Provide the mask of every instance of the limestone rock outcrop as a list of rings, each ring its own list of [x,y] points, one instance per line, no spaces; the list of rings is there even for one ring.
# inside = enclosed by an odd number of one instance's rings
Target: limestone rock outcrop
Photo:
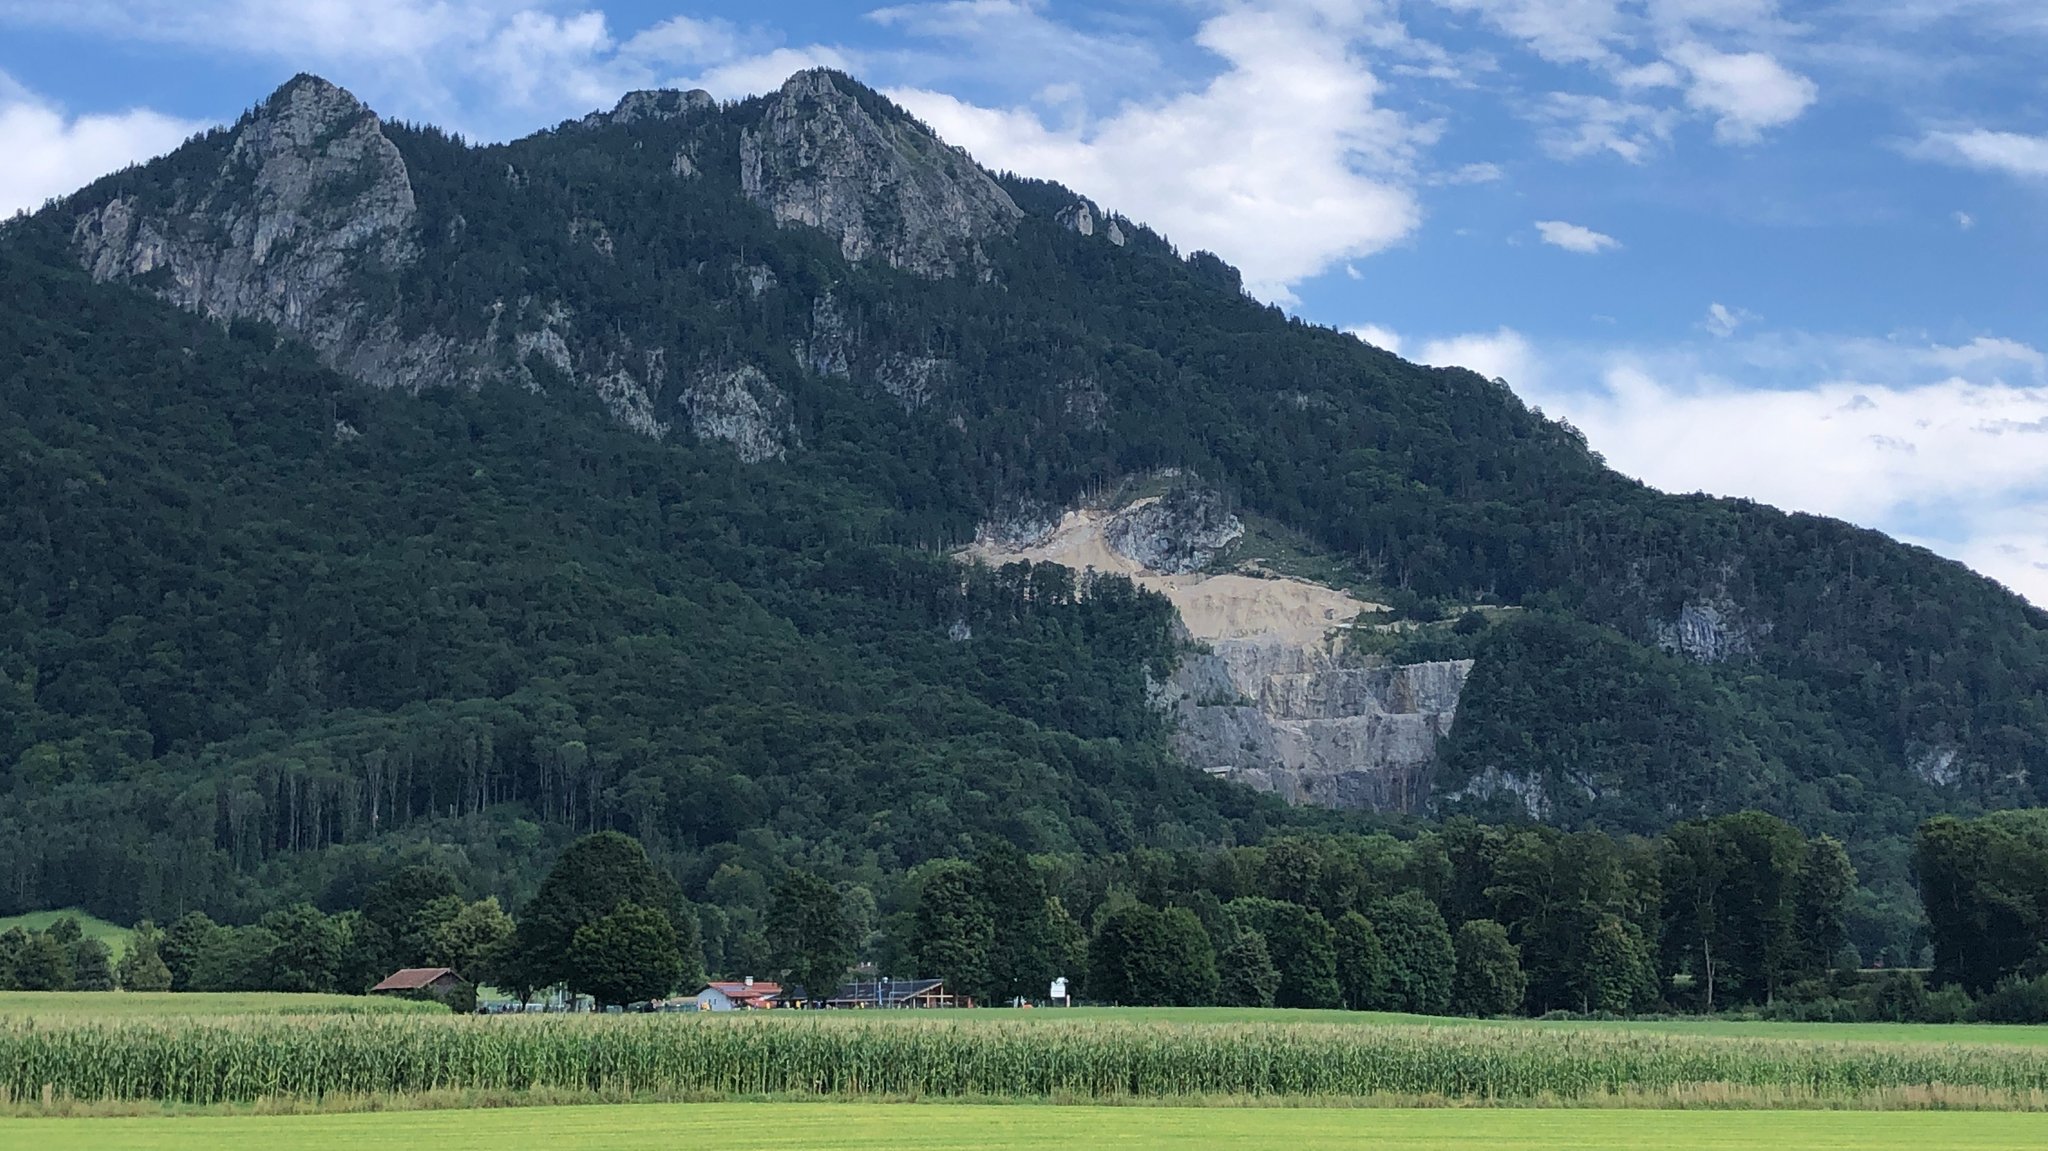
[[[797,73],[767,100],[758,124],[743,131],[740,147],[741,192],[769,210],[779,222],[819,228],[835,236],[848,260],[873,260],[929,278],[985,273],[988,264],[982,242],[1010,231],[1023,214],[1004,189],[966,154],[908,119],[864,104],[829,70]]]
[[[1654,641],[1662,648],[1701,663],[1713,664],[1755,654],[1755,641],[1770,630],[1768,626],[1753,623],[1728,599],[1687,602],[1674,619],[1654,623],[1651,630]]]
[[[97,280],[135,279],[180,306],[214,318],[266,320],[308,341],[332,366],[377,385],[412,390],[465,378],[464,356],[454,342],[433,334],[405,335],[393,319],[360,306],[351,282],[358,273],[393,274],[418,258],[417,209],[405,162],[376,115],[344,90],[312,76],[292,80],[240,123],[215,172],[180,186],[168,202],[121,195],[80,214],[71,233],[80,261]]]
[[[743,462],[752,463],[784,458],[791,447],[799,446],[787,398],[760,369],[744,363],[733,367],[702,370],[693,376],[681,399],[691,430],[700,438],[728,442]]]
[[[1244,534],[1243,524],[1228,511],[1221,496],[1210,489],[1180,487],[1158,499],[1138,502],[1116,514],[1105,526],[1104,537],[1109,546],[1149,570],[1166,574],[1182,574],[1201,570]]]

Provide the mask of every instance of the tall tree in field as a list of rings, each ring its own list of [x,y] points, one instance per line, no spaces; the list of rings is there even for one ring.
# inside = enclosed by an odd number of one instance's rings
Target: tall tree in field
[[[772,962],[787,984],[802,988],[810,1000],[821,1001],[835,994],[855,956],[855,942],[844,898],[829,882],[809,871],[793,868],[777,883],[771,894],[767,933]]]
[[[953,994],[978,998],[987,997],[989,952],[993,946],[995,930],[992,916],[982,896],[979,869],[959,860],[934,863],[924,876],[912,926],[910,952],[917,965],[916,976],[943,978]]]
[[[16,990],[16,963],[28,940],[28,933],[18,925],[0,933],[0,990]]]
[[[1650,1006],[1658,998],[1651,950],[1634,924],[1616,915],[1606,915],[1595,926],[1585,943],[1575,978],[1569,986],[1578,997],[1575,1008],[1584,1012],[1626,1012]]]
[[[361,923],[352,927],[351,945],[355,948],[365,969],[382,971],[372,982],[399,968],[424,965],[436,916],[423,914],[431,906],[448,907],[447,901],[459,901],[460,891],[454,876],[444,868],[424,865],[405,866],[369,888],[360,904]]]
[[[1933,982],[1958,984],[1980,994],[2010,975],[2032,969],[2048,971],[2048,810],[1998,812],[1972,821],[1942,816],[1923,824],[1916,837],[1913,860],[1934,950]]]
[[[1318,912],[1294,903],[1254,897],[1232,901],[1225,910],[1243,927],[1257,932],[1264,938],[1269,954],[1281,977],[1274,1001],[1277,1006],[1301,1008],[1332,1008],[1342,1006],[1343,994],[1338,980],[1334,932]]]
[[[1438,909],[1422,893],[1411,891],[1374,903],[1369,917],[1386,953],[1388,964],[1389,1005],[1396,1010],[1424,1014],[1443,1014],[1449,1005],[1455,968],[1455,956],[1451,936]]]
[[[570,953],[577,931],[628,904],[658,910],[669,919],[687,968],[677,982],[696,980],[701,959],[694,916],[688,915],[674,881],[653,866],[639,842],[618,832],[602,832],[581,838],[564,850],[519,919],[513,946],[524,975],[536,987],[575,982],[577,970]]]
[[[215,946],[216,938],[222,930],[213,920],[202,912],[193,911],[181,916],[166,929],[161,946],[161,955],[172,975],[171,991],[195,991],[207,958]]]
[[[1090,947],[1089,997],[1132,1005],[1197,1006],[1213,1003],[1219,987],[1213,945],[1195,915],[1185,908],[1157,909],[1134,902],[1118,908],[1105,916]]]
[[[1663,878],[1667,971],[1689,971],[1702,988],[1707,1009],[1723,1002],[1764,1002],[1802,974],[1798,903],[1800,872],[1810,853],[1801,832],[1776,816],[1751,811],[1677,825],[1665,836]],[[1821,895],[1831,883],[1816,873],[1813,893]]]
[[[118,968],[118,979],[122,989],[134,992],[163,992],[171,989],[171,974],[160,953],[162,934],[151,921],[146,920],[136,926]]]
[[[1456,967],[1453,983],[1452,1008],[1462,1014],[1484,1017],[1507,1015],[1520,1010],[1526,985],[1518,952],[1501,925],[1490,920],[1471,920],[1461,925],[1454,939]]]
[[[1814,978],[1831,968],[1848,943],[1846,914],[1847,900],[1857,886],[1857,873],[1842,843],[1825,834],[1810,842],[1794,883],[1794,939],[1800,977]]]
[[[983,901],[989,912],[993,929],[988,958],[987,989],[992,1003],[1044,995],[1056,971],[1049,897],[1042,877],[1027,856],[1007,841],[995,841],[982,851],[975,862]]]
[[[621,1005],[665,996],[678,986],[687,972],[672,919],[662,910],[624,903],[611,912],[577,928],[572,939],[567,961],[573,973],[569,985],[573,991],[590,995],[599,1005]]]
[[[474,985],[489,983],[502,986],[506,954],[515,930],[513,919],[504,912],[496,896],[468,904],[439,927],[431,942],[428,959],[431,963],[451,968],[466,981]]]
[[[85,937],[77,940],[70,948],[71,977],[70,984],[73,989],[83,991],[112,991],[116,984],[110,948],[99,939]]]
[[[1047,911],[1051,932],[1055,977],[1066,977],[1074,987],[1084,984],[1088,962],[1088,941],[1086,932],[1068,911],[1058,896],[1048,896]]]
[[[46,991],[65,990],[70,987],[73,971],[71,952],[49,931],[30,933],[14,958],[14,987],[28,991]]]
[[[301,903],[266,914],[260,924],[276,939],[267,956],[268,985],[271,989],[292,992],[332,992],[336,986],[336,976],[346,941],[331,919],[310,905]]]
[[[1357,911],[1348,911],[1334,924],[1336,972],[1345,1007],[1355,1010],[1388,1010],[1391,978],[1386,953],[1371,922]]]
[[[1258,932],[1248,929],[1239,932],[1235,939],[1218,955],[1219,1003],[1226,1006],[1265,1008],[1273,1007],[1282,976],[1271,958],[1264,939]]]

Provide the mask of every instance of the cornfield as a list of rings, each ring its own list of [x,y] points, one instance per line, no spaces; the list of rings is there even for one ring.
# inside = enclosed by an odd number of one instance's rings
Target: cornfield
[[[1823,1102],[1901,1090],[1954,1087],[2037,1104],[2048,1091],[2048,1049],[1718,1039],[1662,1035],[1470,1028],[1255,1025],[1181,1029],[1142,1024],[967,1024],[935,1021],[613,1017],[506,1018],[361,1016],[38,1023],[0,1020],[0,1100],[139,1100],[198,1105],[447,1091],[642,1093],[1116,1099],[1409,1096],[1485,1102],[1558,1101],[1718,1087],[1785,1091]]]

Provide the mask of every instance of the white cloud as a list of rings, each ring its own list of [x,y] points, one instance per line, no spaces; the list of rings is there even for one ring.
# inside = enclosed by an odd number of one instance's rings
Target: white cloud
[[[1535,387],[1541,380],[1540,365],[1534,349],[1524,335],[1510,328],[1503,327],[1492,333],[1475,333],[1429,341],[1422,346],[1415,358],[1421,363],[1442,367],[1464,367],[1491,379],[1504,379],[1519,388]]]
[[[1373,324],[1363,324],[1342,329],[1347,333],[1366,343],[1397,355],[1401,353],[1403,343],[1399,334],[1387,328]]]
[[[1505,178],[1506,173],[1500,165],[1489,162],[1477,162],[1466,164],[1437,177],[1434,182],[1449,185],[1469,185],[1493,183]]]
[[[1677,112],[1643,102],[1572,93],[1551,93],[1534,116],[1543,126],[1541,143],[1552,156],[1562,159],[1574,159],[1605,152],[1633,164],[1643,163],[1668,142],[1679,119]]]
[[[1442,6],[1455,11],[1480,14],[1503,33],[1526,42],[1535,53],[1552,63],[1580,63],[1608,61],[1614,57],[1610,44],[1624,35],[1626,22],[1616,0],[1436,0]]]
[[[1613,237],[1583,226],[1562,221],[1550,220],[1537,222],[1536,227],[1543,243],[1580,254],[1597,254],[1607,250],[1622,248],[1621,243]]]
[[[1786,68],[1770,55],[1755,52],[1724,54],[1694,42],[1673,49],[1668,56],[1688,71],[1691,80],[1684,96],[1689,106],[1716,116],[1716,138],[1725,143],[1743,144],[1756,143],[1766,131],[1795,121],[1818,100],[1819,87],[1811,80]]]
[[[1351,46],[1384,33],[1368,12],[1324,0],[1267,0],[1232,5],[1200,26],[1196,43],[1225,62],[1225,69],[1202,87],[1148,102],[1130,101],[1108,118],[1054,127],[1029,107],[985,108],[933,90],[897,89],[889,93],[952,142],[964,146],[984,163],[1054,179],[1158,227],[1183,248],[1208,248],[1241,266],[1248,290],[1266,299],[1291,300],[1290,284],[1402,241],[1420,225],[1422,211],[1411,187],[1415,154],[1433,139],[1432,129],[1378,105],[1379,83]]]
[[[1966,231],[1973,229],[1976,224],[1976,220],[1970,213],[1963,211],[1958,211],[1953,214],[1953,218],[1959,229]]]
[[[1625,89],[1642,90],[1677,87],[1681,86],[1681,75],[1670,62],[1658,60],[1637,67],[1625,68],[1615,75],[1616,84]]]
[[[506,139],[547,123],[608,106],[627,90],[646,87],[703,87],[726,99],[768,90],[804,66],[849,66],[847,55],[827,46],[789,47],[774,35],[721,20],[677,16],[621,40],[602,9],[549,0],[293,0],[75,0],[62,4],[0,0],[0,21],[63,27],[111,37],[229,52],[325,74],[385,114],[428,120],[478,139]]]
[[[1710,305],[1703,325],[1710,334],[1720,339],[1730,338],[1743,325],[1759,317],[1741,308],[1731,308],[1716,301]]]
[[[1930,346],[1919,353],[1927,362],[1949,372],[1965,373],[1984,368],[2013,367],[2026,369],[2032,376],[2039,377],[2048,374],[2048,355],[2022,342],[2005,338],[1979,336],[1964,346]]]
[[[2011,132],[1976,129],[1968,131],[1938,131],[1927,134],[1912,151],[1921,157],[1972,168],[2028,178],[2048,178],[2048,136],[2034,136]]]
[[[0,167],[0,218],[39,207],[47,199],[68,193],[111,171],[168,151],[205,126],[147,109],[73,116],[37,97],[0,72],[0,155],[7,159]]]

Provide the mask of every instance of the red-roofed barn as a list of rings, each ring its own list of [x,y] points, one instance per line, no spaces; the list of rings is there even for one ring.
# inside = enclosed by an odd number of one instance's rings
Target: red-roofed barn
[[[443,967],[429,968],[408,968],[397,971],[371,989],[372,994],[385,994],[408,998],[430,998],[445,1002],[460,998],[472,989],[451,969]]]

